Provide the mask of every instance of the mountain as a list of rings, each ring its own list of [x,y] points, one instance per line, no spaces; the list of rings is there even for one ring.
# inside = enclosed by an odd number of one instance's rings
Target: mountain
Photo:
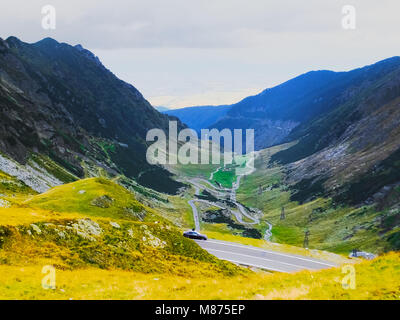
[[[318,195],[330,195],[340,202],[346,201],[354,205],[379,202],[382,207],[395,203],[398,196],[395,191],[400,183],[399,169],[400,147],[400,115],[398,110],[400,95],[400,57],[393,57],[368,66],[346,72],[320,71],[311,71],[254,96],[248,97],[233,105],[217,107],[196,107],[173,110],[166,113],[176,116],[190,127],[198,131],[202,128],[233,129],[240,128],[244,129],[251,128],[255,129],[255,146],[257,150],[284,143],[295,142],[292,146],[273,155],[270,160],[284,165],[287,172],[287,183],[292,186],[294,191],[293,200],[305,201]]]
[[[174,192],[182,185],[170,179],[170,174],[162,168],[148,165],[146,158],[147,144],[145,140],[147,131],[152,128],[168,129],[169,117],[156,111],[137,89],[131,85],[118,79],[112,72],[105,68],[97,57],[80,45],[73,46],[48,38],[32,44],[25,43],[14,37],[0,41],[0,151],[3,155],[0,160],[0,170],[7,172],[14,166],[10,161],[15,160],[29,171],[39,167],[57,178],[52,185],[74,179],[70,177],[66,181],[60,171],[60,167],[67,170],[73,177],[80,178],[90,174],[96,168],[100,168],[112,175],[122,174],[143,184],[160,191]]]
[[[289,172],[288,181],[295,184],[297,192],[293,199],[302,201],[313,195],[323,192],[331,195],[339,202],[345,201],[357,205],[376,203],[381,207],[389,207],[398,204],[400,200],[398,189],[400,184],[400,57],[395,57],[349,73],[356,80],[339,98],[340,103],[333,109],[307,122],[301,124],[290,132],[285,141],[299,141],[295,145],[274,155],[270,161],[285,164]]]
[[[161,106],[156,106],[155,109],[160,112],[164,112],[170,110],[169,108]]]
[[[201,129],[206,129],[223,117],[224,117],[231,107],[227,105],[222,105],[220,106],[202,106],[188,107],[184,108],[165,111],[163,113],[173,116],[178,118],[190,128],[194,129],[195,131],[199,133]]]
[[[205,114],[208,108],[184,108],[180,114],[178,109],[173,114],[195,129],[200,122],[203,127],[222,129],[251,128],[255,129],[255,148],[259,149],[290,142],[296,142],[292,146],[273,155],[270,160],[284,165],[288,173],[287,184],[292,185],[296,194],[292,196],[293,200],[304,201],[319,194],[332,196],[339,202],[344,201],[356,204],[380,202],[383,206],[396,203],[399,195],[395,192],[400,184],[399,168],[400,150],[400,57],[393,57],[365,67],[346,72],[320,71],[312,71],[299,76],[273,88],[265,90],[257,95],[248,97],[233,105],[225,107],[213,125],[208,123],[217,117],[211,113]],[[208,121],[201,122],[202,117]]]
[[[312,71],[299,76],[273,88],[267,89],[257,95],[248,97],[237,103],[232,105],[226,115],[210,126],[218,129],[229,128],[255,129],[255,149],[260,149],[286,142],[293,138],[294,134],[288,137],[297,127],[333,110],[347,101],[354,88],[365,84],[389,73],[398,59],[394,58],[373,65],[347,72],[319,71]]]
[[[369,66],[344,73],[332,74],[339,82],[334,84],[328,79],[323,88],[318,88],[313,81],[310,85],[315,92],[310,91],[306,85],[302,90],[307,93],[304,98],[294,102],[299,111],[286,104],[286,109],[278,110],[271,103],[270,108],[259,108],[270,121],[296,120],[298,124],[281,140],[280,144],[260,150],[254,163],[255,171],[242,181],[237,193],[237,200],[246,207],[259,209],[261,218],[273,225],[271,241],[282,242],[298,246],[306,246],[346,254],[356,249],[379,254],[400,248],[400,57],[393,57]],[[290,82],[301,84],[308,77],[318,77],[318,72],[304,75],[292,80],[273,91],[266,101],[271,101],[273,92],[278,95],[278,89],[289,93]],[[237,110],[243,118],[237,118],[240,125],[240,120],[257,122],[256,113],[251,114],[252,106]],[[325,104],[312,101],[312,96],[319,97]],[[248,101],[262,100],[257,96]],[[283,105],[278,99],[275,104]],[[283,93],[280,98],[285,102]]]

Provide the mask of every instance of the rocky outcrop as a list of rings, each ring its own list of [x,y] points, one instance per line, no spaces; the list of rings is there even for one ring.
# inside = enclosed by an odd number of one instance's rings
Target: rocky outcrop
[[[52,175],[43,168],[32,162],[22,165],[10,159],[0,155],[0,170],[14,177],[23,182],[34,190],[40,193],[44,192],[53,187],[64,183]]]

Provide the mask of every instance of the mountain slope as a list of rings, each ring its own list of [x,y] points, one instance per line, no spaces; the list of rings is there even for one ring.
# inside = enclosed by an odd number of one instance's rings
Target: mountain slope
[[[285,140],[299,140],[296,145],[273,156],[272,161],[288,164],[289,176],[288,181],[292,183],[302,181],[301,187],[303,195],[297,199],[302,200],[311,194],[309,190],[318,181],[323,184],[324,188],[340,199],[345,199],[354,204],[370,199],[366,202],[382,201],[389,195],[393,196],[392,191],[400,181],[399,177],[396,173],[400,142],[400,58],[392,58],[361,70],[365,76],[364,81],[356,84],[347,91],[348,99],[336,109],[299,126]],[[383,188],[387,188],[383,193],[377,194]]]
[[[142,273],[173,275],[187,274],[201,276],[232,275],[244,273],[240,268],[227,262],[221,261],[200,248],[196,243],[183,237],[180,230],[175,227],[152,209],[138,202],[132,193],[111,181],[100,178],[91,178],[60,186],[39,195],[18,200],[13,197],[7,198],[14,202],[7,208],[0,208],[0,257],[1,265],[6,266],[42,267],[49,264],[60,270],[74,270],[78,272],[84,268],[111,270],[127,270]]]
[[[228,128],[232,129],[237,128],[255,128],[255,148],[259,149],[294,140],[298,138],[301,131],[311,121],[336,109],[348,101],[354,93],[372,82],[389,74],[399,63],[399,58],[392,58],[366,67],[347,72],[313,71],[299,76],[271,89],[267,89],[257,95],[248,97],[233,105],[224,117],[211,126],[219,129]]]
[[[111,174],[123,174],[130,178],[136,179],[145,173],[146,178],[143,183],[161,191],[174,192],[181,185],[169,179],[169,173],[158,167],[150,166],[147,162],[145,156],[147,145],[145,137],[148,130],[154,128],[167,129],[169,118],[155,110],[134,87],[118,79],[89,51],[78,45],[74,47],[48,38],[33,44],[27,44],[11,36],[6,41],[0,40],[0,151],[24,165],[30,158],[32,153],[46,155],[79,178],[84,176],[85,168],[84,163],[102,167]],[[160,176],[165,183],[160,185],[156,182]]]

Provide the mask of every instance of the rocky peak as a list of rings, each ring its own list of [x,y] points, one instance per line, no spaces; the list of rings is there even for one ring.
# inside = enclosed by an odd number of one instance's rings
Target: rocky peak
[[[42,47],[56,48],[57,47],[61,44],[60,43],[52,38],[48,37],[34,43],[34,45]]]
[[[75,48],[82,53],[88,58],[97,64],[97,65],[102,67],[105,68],[101,62],[99,58],[90,51],[84,48],[81,44],[78,44],[73,47]]]
[[[0,39],[0,53],[5,52],[9,49],[9,47],[8,43],[1,38]]]
[[[11,37],[7,38],[5,42],[10,46],[8,47],[18,47],[22,42],[18,38],[14,36],[9,36]]]

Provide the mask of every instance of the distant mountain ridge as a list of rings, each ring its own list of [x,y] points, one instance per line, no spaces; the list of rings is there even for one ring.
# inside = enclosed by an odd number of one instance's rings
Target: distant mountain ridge
[[[299,76],[273,88],[265,90],[257,95],[246,98],[231,107],[225,117],[211,126],[218,129],[227,128],[254,128],[256,139],[255,143],[256,149],[264,148],[284,142],[290,133],[299,125],[332,110],[346,101],[348,92],[360,82],[373,81],[375,75],[374,68],[379,69],[380,63],[348,72],[318,71],[313,71]]]
[[[337,72],[325,70],[308,72],[272,88],[267,89],[256,95],[248,97],[234,104],[215,107],[206,106],[200,107],[190,107],[164,112],[170,115],[174,115],[189,126],[197,131],[203,128],[232,129],[255,129],[255,148],[260,149],[293,140],[300,129],[310,121],[333,110],[342,104],[345,103],[353,89],[363,83],[374,81],[376,77],[389,73],[391,68],[397,63],[398,58],[394,57],[382,61],[372,65],[346,72]]]
[[[231,107],[227,105],[223,105],[219,106],[201,106],[189,107],[164,111],[162,112],[164,113],[178,118],[189,127],[195,130],[199,133],[201,129],[206,129],[211,126],[217,121],[221,118],[224,117]]]
[[[157,111],[162,112],[169,111],[170,109],[166,107],[162,106],[156,106],[154,107]]]

